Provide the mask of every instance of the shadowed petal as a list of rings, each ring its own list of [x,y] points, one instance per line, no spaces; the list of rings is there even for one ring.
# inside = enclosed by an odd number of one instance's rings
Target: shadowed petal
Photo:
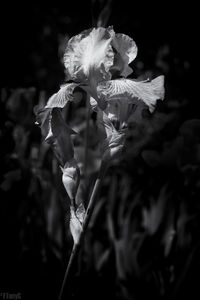
[[[103,154],[102,160],[106,161],[109,163],[111,159],[113,159],[119,156],[121,153],[124,147],[126,136],[126,134],[125,133],[115,132],[110,135],[102,142],[100,146],[102,154]]]
[[[132,106],[134,105],[130,103],[126,97],[126,99],[118,97],[118,98],[108,102],[106,107],[104,111],[115,126],[119,126],[121,122],[122,123],[127,121],[131,111],[132,111]],[[119,124],[117,123],[120,122]]]
[[[119,155],[120,155],[125,143],[125,136],[126,138],[125,132],[120,132],[116,130],[111,121],[108,117],[106,113],[100,109],[98,109],[97,114],[97,120],[98,134],[100,142],[100,150],[102,154],[102,158],[103,160],[108,162],[112,159],[115,158]]]
[[[102,140],[116,133],[117,133],[117,131],[111,121],[108,117],[106,113],[100,109],[98,109],[97,112],[97,122],[98,132],[100,140]]]
[[[71,139],[71,135],[76,133],[66,124],[62,116],[60,109],[56,108],[50,109],[51,108],[44,109],[35,110],[36,118],[38,124],[41,128],[42,135],[45,140],[51,147],[61,166],[64,166],[66,162],[73,158],[74,154],[74,149],[73,144]]]
[[[36,118],[36,124],[41,128],[41,132],[43,139],[44,137],[45,139],[49,132],[49,123],[51,118],[51,114],[52,110],[51,109],[47,109],[40,107],[38,105],[34,107],[34,111]]]

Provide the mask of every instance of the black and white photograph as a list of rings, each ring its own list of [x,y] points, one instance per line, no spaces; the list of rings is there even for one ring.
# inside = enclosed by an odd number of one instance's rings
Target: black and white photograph
[[[151,300],[200,300],[200,112],[196,81],[199,76],[194,73],[195,57],[198,41],[197,10],[191,2],[148,1],[116,0],[68,0],[61,2],[7,2],[1,9],[1,18],[0,147],[0,300]]]

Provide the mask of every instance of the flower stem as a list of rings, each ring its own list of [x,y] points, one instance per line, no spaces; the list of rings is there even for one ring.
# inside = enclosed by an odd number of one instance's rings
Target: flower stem
[[[59,300],[62,300],[63,298],[64,293],[64,289],[66,289],[68,280],[69,279],[69,275],[72,268],[73,263],[76,257],[82,243],[85,233],[91,217],[93,210],[95,206],[103,178],[107,169],[108,165],[103,162],[102,162],[99,173],[94,186],[89,202],[85,215],[84,220],[82,226],[82,231],[79,237],[79,239],[77,243],[73,245],[72,251],[70,257],[65,274],[60,292],[59,296]]]
[[[88,154],[88,149],[89,133],[90,116],[90,107],[89,103],[90,97],[88,93],[87,92],[86,103],[86,126],[85,135],[84,146],[85,150],[84,157],[84,174],[87,179],[87,170]]]

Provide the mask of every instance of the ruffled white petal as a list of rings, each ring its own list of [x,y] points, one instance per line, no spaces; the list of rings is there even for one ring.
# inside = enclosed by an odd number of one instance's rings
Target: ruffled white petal
[[[136,44],[133,39],[132,39],[128,36],[124,34],[116,34],[115,35],[112,41],[112,45],[118,53],[115,55],[115,59],[114,68],[119,71],[121,76],[126,77],[132,73],[132,69],[127,65],[129,64],[136,58],[138,50]]]
[[[64,55],[64,63],[69,79],[71,79],[80,82],[87,82],[89,77],[95,77],[96,82],[103,80],[107,80],[111,78],[111,75],[109,71],[110,68],[113,64],[114,55],[113,50],[110,44],[112,39],[113,34],[113,30],[100,27],[88,30],[70,39]]]
[[[73,94],[74,90],[78,85],[75,83],[70,83],[62,86],[61,87],[59,91],[51,96],[48,101],[45,108],[52,108],[56,107],[63,108],[69,101],[73,101]]]
[[[164,100],[164,76],[161,75],[151,81],[137,81],[126,79],[121,79],[106,81],[99,84],[98,89],[98,96],[106,101],[111,101],[120,98],[124,101],[128,101],[130,103],[134,103],[138,105],[137,100],[143,101],[148,107],[151,113],[154,110],[157,100]]]

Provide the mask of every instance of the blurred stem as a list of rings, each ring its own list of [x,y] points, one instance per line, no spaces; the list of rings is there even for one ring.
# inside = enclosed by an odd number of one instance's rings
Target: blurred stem
[[[79,237],[79,239],[77,243],[73,245],[72,251],[70,257],[68,264],[63,281],[59,297],[59,300],[62,300],[64,295],[64,289],[66,289],[69,277],[70,272],[72,268],[73,263],[76,257],[82,243],[86,230],[88,225],[97,200],[101,185],[103,179],[106,171],[108,167],[108,164],[102,161],[98,176],[95,183],[92,193],[90,197],[89,203],[87,208],[82,226],[82,231]]]
[[[87,170],[88,154],[88,147],[89,135],[89,131],[90,115],[90,107],[89,103],[90,97],[88,93],[87,92],[86,105],[86,129],[85,133],[84,148],[84,164],[83,168],[85,177],[87,178]]]

